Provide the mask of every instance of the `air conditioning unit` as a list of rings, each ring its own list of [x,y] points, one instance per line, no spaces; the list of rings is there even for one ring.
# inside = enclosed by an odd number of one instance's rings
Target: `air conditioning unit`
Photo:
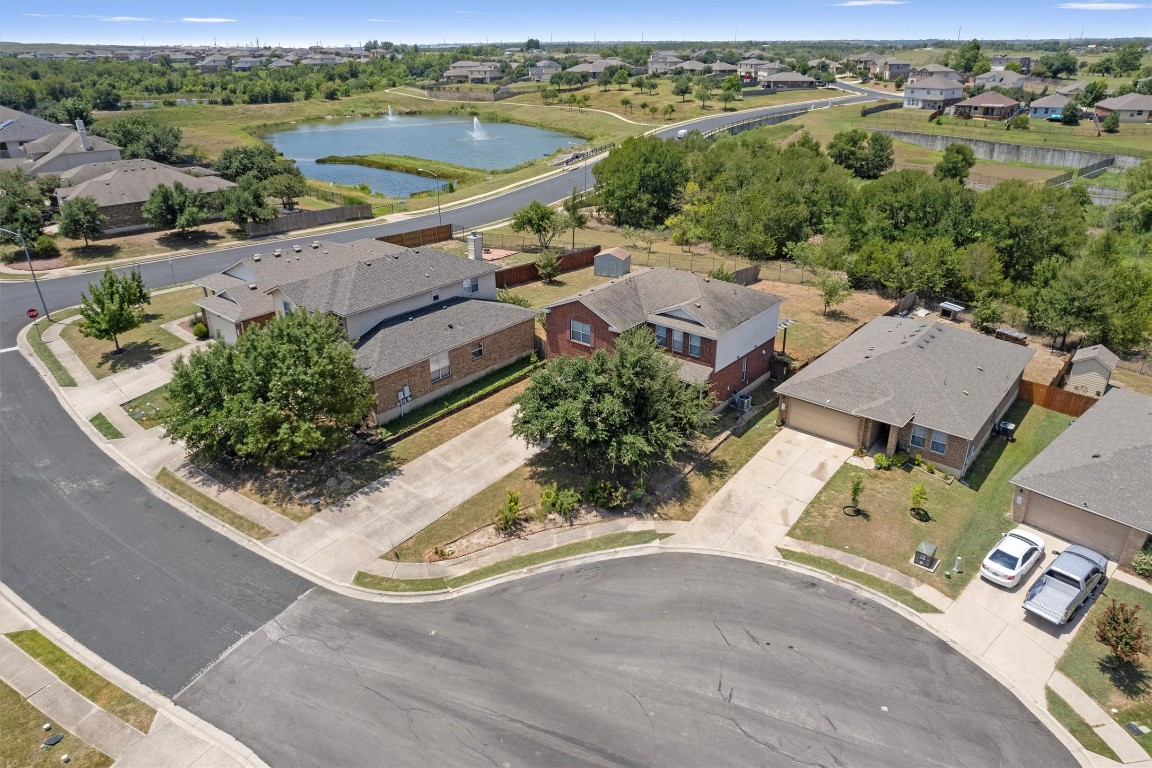
[[[752,406],[752,397],[748,394],[739,394],[734,397],[734,404],[736,409],[740,412],[746,412],[750,410]]]

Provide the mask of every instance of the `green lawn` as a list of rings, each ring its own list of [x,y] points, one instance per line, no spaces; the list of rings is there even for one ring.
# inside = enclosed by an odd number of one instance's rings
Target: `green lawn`
[[[67,685],[97,705],[143,733],[147,733],[156,714],[154,709],[97,674],[60,648],[35,629],[6,633],[7,638],[55,674]]]
[[[957,595],[974,575],[982,558],[1003,532],[1014,526],[1009,516],[1012,489],[1008,481],[1069,425],[1069,417],[1017,400],[1005,417],[1019,425],[1015,443],[996,437],[990,438],[968,476],[969,488],[957,481],[949,485],[916,469],[868,470],[845,464],[814,499],[790,531],[791,536],[855,554],[893,568],[922,581],[951,596]],[[936,543],[941,564],[932,574],[908,562],[922,539]],[[909,516],[911,489],[919,482],[928,490],[927,509],[932,519],[925,523]],[[841,508],[849,502],[851,482],[857,476],[866,483],[860,504],[866,513],[856,517],[844,516]],[[963,572],[951,578],[946,577],[957,555],[963,557]]]
[[[390,592],[432,591],[460,587],[502,574],[556,560],[598,551],[640,545],[666,538],[669,534],[661,534],[654,531],[630,531],[610,534],[504,560],[453,578],[397,579],[358,572],[353,583],[362,587]]]
[[[123,433],[102,413],[98,413],[90,419],[90,423],[107,439],[119,439],[124,437]]]
[[[42,338],[43,329],[49,327],[49,323],[45,318],[36,321],[32,330],[30,330],[26,337],[33,350],[45,365],[61,387],[77,387],[76,381],[59,360]]]
[[[1109,649],[1094,638],[1095,622],[1112,599],[1140,607],[1139,615],[1146,627],[1152,612],[1152,592],[1113,579],[1108,582],[1104,591],[1097,599],[1081,622],[1081,628],[1056,666],[1109,713],[1113,707],[1119,711],[1112,716],[1120,724],[1133,722],[1152,727],[1152,677],[1149,672],[1149,660],[1145,659],[1141,665],[1135,666],[1115,663],[1111,660]],[[1146,751],[1152,754],[1152,733],[1136,739]]]
[[[200,491],[186,482],[166,468],[162,468],[156,478],[158,484],[189,502],[196,507],[253,539],[260,540],[276,535],[273,531],[233,511]]]
[[[806,565],[831,574],[857,583],[900,602],[919,613],[940,613],[939,609],[905,589],[873,575],[849,567],[837,561],[803,552],[781,549],[777,549],[784,559]]]
[[[152,296],[151,304],[146,307],[146,319],[142,326],[119,336],[119,342],[123,350],[122,354],[114,354],[115,345],[110,341],[104,341],[84,336],[75,323],[62,330],[61,336],[76,353],[80,360],[97,379],[149,362],[166,353],[185,346],[186,342],[161,327],[164,323],[190,316],[197,311],[191,302],[203,296],[203,289],[195,287]]]
[[[158,425],[155,416],[166,401],[166,384],[120,405],[122,409],[143,428],[147,430]]]
[[[585,268],[564,273],[551,283],[539,281],[511,288],[510,293],[527,299],[533,308],[539,308],[547,304],[563,299],[587,289],[607,282],[609,278],[593,275],[594,267]]]
[[[1050,688],[1046,686],[1045,691],[1048,712],[1085,748],[1093,752],[1104,756],[1116,762],[1120,762],[1119,756],[1109,747],[1107,743],[1066,701]]]
[[[106,768],[112,765],[113,760],[67,731],[54,724],[51,732],[45,732],[41,726],[50,719],[4,682],[0,682],[0,712],[3,716],[0,726],[0,765],[4,768],[44,768],[61,765],[60,756],[66,752],[70,758],[69,765],[75,768]],[[54,734],[64,735],[64,739],[49,751],[39,748],[45,739]]]

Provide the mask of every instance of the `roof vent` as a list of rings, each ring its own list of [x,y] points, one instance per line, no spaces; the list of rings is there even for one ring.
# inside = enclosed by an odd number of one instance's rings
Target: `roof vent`
[[[976,366],[977,370],[982,372],[983,371],[983,367],[981,366]]]
[[[253,261],[256,262],[260,262],[261,260],[261,255],[259,254],[254,254],[253,257]]]
[[[372,266],[372,262],[370,261],[366,262],[365,261],[365,266],[370,267]]]
[[[248,286],[249,290],[253,290],[253,291],[257,290],[258,285],[254,284],[248,284]]]
[[[1092,456],[1092,458],[1101,458],[1101,454],[1099,453],[1093,453]]]
[[[447,325],[448,329],[454,329],[454,325],[450,323],[449,322],[448,327]]]
[[[969,394],[969,392],[967,391],[963,391],[963,395],[968,396]]]
[[[709,276],[705,276],[707,277],[704,277],[704,282],[710,282],[711,278]]]
[[[697,308],[701,308],[701,303],[697,302],[693,305]]]

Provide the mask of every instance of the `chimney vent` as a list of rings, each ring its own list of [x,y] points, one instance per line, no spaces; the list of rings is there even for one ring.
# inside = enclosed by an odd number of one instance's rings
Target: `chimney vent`
[[[483,261],[483,254],[484,250],[483,237],[480,233],[474,231],[466,237],[469,258],[473,260]]]
[[[75,123],[81,141],[82,147],[84,151],[92,151],[93,148],[86,130],[83,120],[78,118]]]

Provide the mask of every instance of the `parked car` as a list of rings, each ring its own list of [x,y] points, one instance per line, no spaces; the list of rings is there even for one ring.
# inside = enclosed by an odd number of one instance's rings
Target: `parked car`
[[[1047,116],[1047,121],[1052,122],[1062,122],[1062,113],[1054,113]]]
[[[1029,591],[1023,606],[1026,611],[1056,625],[1063,625],[1071,620],[1079,608],[1098,592],[1102,591],[1107,580],[1106,576],[1107,560],[1103,555],[1080,545],[1070,545],[1048,567]]]
[[[1043,539],[1022,528],[1018,528],[1004,534],[1001,539],[988,554],[981,564],[980,575],[986,579],[1001,586],[1012,587],[1022,582],[1027,574],[1043,556],[1046,544]]]

